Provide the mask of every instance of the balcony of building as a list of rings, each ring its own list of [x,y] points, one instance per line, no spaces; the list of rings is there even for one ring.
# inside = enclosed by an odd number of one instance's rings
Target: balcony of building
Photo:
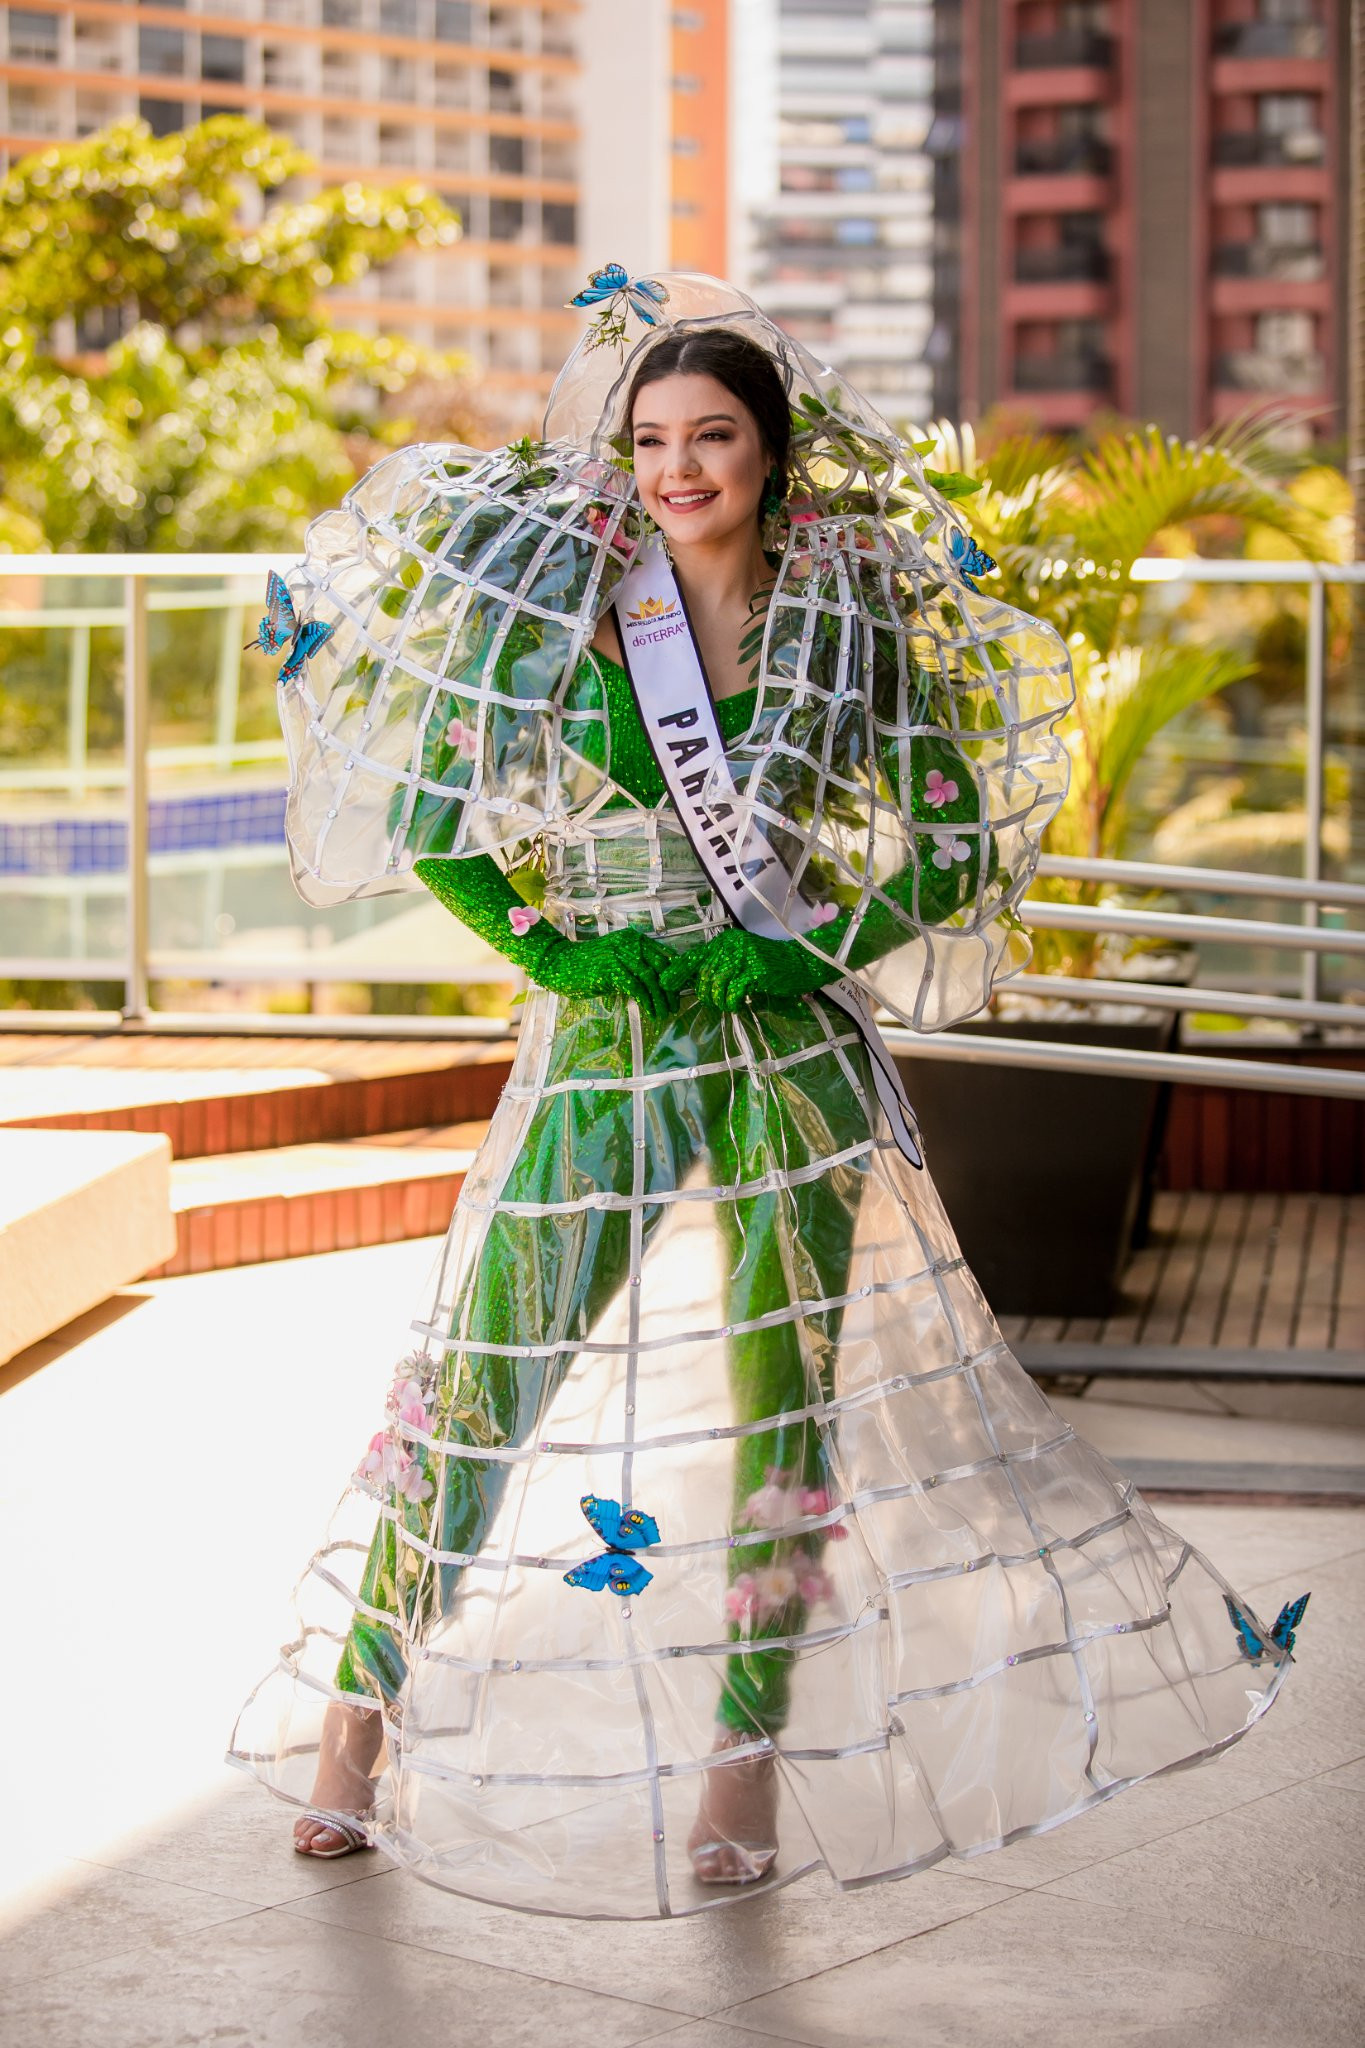
[[[1290,21],[1257,20],[1221,23],[1214,28],[1214,54],[1221,58],[1248,59],[1321,59],[1327,56],[1326,29],[1320,21]]]
[[[1012,379],[1015,392],[1023,394],[1063,394],[1082,393],[1088,396],[1108,395],[1112,388],[1113,374],[1112,365],[1107,358],[1096,354],[1068,351],[1058,351],[1050,353],[1021,353],[1014,358]]]
[[[1014,49],[1014,68],[1023,71],[1047,71],[1084,69],[1107,70],[1113,62],[1114,46],[1112,38],[1101,30],[1085,27],[1060,28],[1048,33],[1023,33],[1016,38]]]
[[[1223,243],[1214,249],[1211,303],[1215,315],[1258,314],[1279,309],[1326,315],[1331,310],[1333,287],[1328,275],[1326,253],[1320,245],[1287,246],[1255,241]]]
[[[1325,163],[1327,155],[1327,136],[1318,126],[1304,126],[1283,132],[1266,132],[1254,129],[1228,129],[1215,133],[1212,139],[1212,159],[1215,167],[1292,169],[1318,167]]]
[[[1015,176],[1022,178],[1106,178],[1112,168],[1113,150],[1108,141],[1095,134],[1068,135],[1063,134],[1046,137],[1021,137],[1015,144],[1014,166]]]
[[[1325,399],[1327,388],[1327,368],[1324,356],[1315,350],[1287,355],[1252,347],[1225,351],[1214,359],[1213,381],[1216,391],[1244,395],[1250,394],[1309,401]]]

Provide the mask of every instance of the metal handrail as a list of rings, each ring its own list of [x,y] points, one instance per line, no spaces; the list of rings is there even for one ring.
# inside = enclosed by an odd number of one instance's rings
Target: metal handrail
[[[1237,943],[1316,952],[1365,953],[1365,932],[1268,921],[1167,912],[1130,910],[1117,906],[1096,906],[1050,903],[1026,896],[1019,905],[1020,916],[1033,928],[1107,933],[1191,942]]]
[[[1348,912],[1365,908],[1365,887],[1322,880],[1326,586],[1365,583],[1365,564],[1144,558],[1131,566],[1132,583],[1294,584],[1308,589],[1306,813],[1305,874],[1295,878],[1163,864],[1044,856],[1039,873],[1053,878],[1249,897],[1304,905],[1303,924],[1025,900],[1022,914],[1036,927],[1269,946],[1303,954],[1302,998],[1045,976],[1022,976],[1015,986],[1031,994],[1091,1003],[1108,1000],[1174,1009],[1200,1009],[1350,1028],[1358,1023],[1349,1006],[1319,1001],[1317,975],[1322,954],[1358,956],[1365,948],[1365,933],[1318,927],[1323,905]],[[120,555],[112,556],[15,555],[0,557],[0,576],[122,578],[124,605],[89,607],[84,621],[122,619],[128,637],[124,771],[84,764],[73,788],[120,782],[124,787],[130,851],[128,951],[124,960],[5,961],[9,973],[45,968],[62,978],[125,980],[124,1022],[149,1030],[317,1029],[317,1019],[302,1019],[149,1015],[147,976],[197,964],[197,956],[152,950],[148,942],[147,763],[224,760],[223,732],[216,746],[160,750],[152,757],[147,746],[147,614],[198,602],[226,612],[247,602],[240,594],[187,590],[196,580],[258,578],[292,560],[289,549],[275,554]],[[1006,1058],[1026,1066],[1065,1066],[1074,1051],[1079,1071],[1151,1072],[1177,1075],[1172,1061],[1194,1062],[1226,1085],[1276,1086],[1274,1063],[1258,1063],[1254,1083],[1242,1062],[1089,1047],[1042,1046],[997,1036],[979,1040],[909,1035],[917,1049],[947,1058]],[[211,958],[212,979],[332,979],[326,959],[251,959],[226,953]],[[487,1020],[424,1020],[402,1025],[425,1036],[489,1035]],[[63,606],[58,613],[0,612],[0,633],[7,624],[68,623],[80,634],[80,609]],[[1285,1068],[1294,1092],[1317,1091],[1321,1069]],[[328,1018],[326,1029],[373,1032],[376,1020]],[[346,978],[392,979],[402,971],[363,968],[357,961]],[[36,1028],[39,1017],[0,1018],[0,1028]],[[148,590],[150,580],[180,585],[176,592]],[[22,771],[28,787],[47,771]],[[280,751],[251,746],[254,758]],[[381,1028],[398,1030],[401,1020],[389,1017]],[[81,1026],[95,1023],[95,1013],[82,1013]],[[1106,573],[1084,562],[1082,572]]]
[[[892,1051],[969,1064],[1006,1064],[1015,1067],[1245,1089],[1254,1092],[1287,1093],[1365,1101],[1365,1073],[1345,1069],[1172,1052],[1148,1053],[1135,1049],[1048,1043],[996,1034],[922,1034],[892,1026],[882,1032]]]
[[[1197,985],[1177,985],[1131,980],[1107,979],[1025,972],[1010,980],[1009,991],[1036,996],[1050,1001],[1089,1004],[1117,1004],[1129,1007],[1228,1015],[1365,1032],[1365,1008],[1339,1002],[1314,1002]]]
[[[1043,854],[1037,872],[1041,877],[1182,890],[1190,893],[1245,896],[1296,902],[1319,902],[1329,895],[1333,908],[1365,909],[1365,885],[1342,882],[1256,874],[1245,870],[1229,870],[1107,858],[1084,858]]]

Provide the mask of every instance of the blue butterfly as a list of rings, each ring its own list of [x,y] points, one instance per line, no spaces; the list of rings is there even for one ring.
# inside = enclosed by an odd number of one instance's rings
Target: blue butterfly
[[[278,680],[283,683],[290,682],[302,673],[305,662],[334,635],[334,624],[308,620],[297,627],[293,644],[288,655],[279,672]]]
[[[247,649],[256,648],[267,654],[278,652],[297,632],[297,617],[287,585],[280,575],[272,570],[267,575],[267,613],[260,621],[255,638],[246,644]]]
[[[998,567],[996,560],[984,552],[972,538],[959,529],[953,529],[949,542],[949,550],[951,558],[969,588],[975,591],[980,588],[974,580],[976,576],[989,573]]]
[[[1301,1622],[1311,1595],[1306,1593],[1283,1605],[1270,1633],[1270,1643],[1291,1653],[1295,1640],[1295,1632]],[[1225,1593],[1224,1600],[1232,1619],[1242,1653],[1253,1662],[1260,1662],[1267,1646],[1232,1599]]]
[[[613,300],[621,294],[625,295],[628,304],[642,322],[651,327],[659,324],[656,309],[667,301],[667,289],[652,279],[631,280],[624,266],[618,263],[611,263],[591,273],[588,285],[568,302],[573,308],[585,308]]]
[[[656,1519],[638,1509],[623,1509],[619,1503],[589,1494],[581,1497],[580,1506],[590,1524],[608,1547],[604,1552],[563,1574],[565,1583],[597,1592],[608,1588],[621,1598],[642,1591],[654,1577],[632,1553],[660,1542]]]
[[[331,638],[335,630],[334,625],[313,621],[299,622],[285,579],[272,570],[267,577],[267,611],[260,621],[255,638],[245,645],[268,654],[276,653],[289,644],[289,651],[279,673],[279,682],[289,682],[301,674],[306,660]]]

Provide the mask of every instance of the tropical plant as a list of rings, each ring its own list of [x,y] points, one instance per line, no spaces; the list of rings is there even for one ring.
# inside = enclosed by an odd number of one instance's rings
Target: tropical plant
[[[1272,419],[1237,421],[1206,440],[1185,440],[1151,427],[1107,431],[1092,449],[1074,449],[1057,438],[1009,432],[982,451],[969,427],[937,425],[937,459],[982,483],[967,511],[973,535],[999,563],[986,588],[1054,625],[1068,642],[1078,697],[1064,733],[1073,763],[1069,798],[1048,832],[1047,852],[1066,856],[1113,859],[1126,850],[1134,772],[1153,741],[1170,723],[1256,671],[1255,649],[1199,642],[1172,617],[1153,617],[1130,573],[1139,557],[1190,553],[1211,523],[1221,543],[1273,534],[1285,551],[1320,560],[1340,557],[1338,522],[1288,488]],[[1115,945],[1090,933],[1037,931],[1034,957],[1039,968],[1087,975],[1114,961]],[[1033,886],[1037,899],[1092,905],[1115,896],[1109,885],[1044,878]]]
[[[145,122],[124,120],[83,141],[24,158],[0,182],[0,549],[130,550],[247,549],[296,544],[306,517],[332,503],[383,448],[409,438],[403,403],[415,380],[449,379],[465,365],[398,339],[341,332],[328,321],[323,294],[414,246],[436,248],[457,238],[459,221],[418,185],[375,191],[351,184],[296,201],[271,196],[313,165],[285,139],[241,116],[218,116],[180,133],[154,139]]]

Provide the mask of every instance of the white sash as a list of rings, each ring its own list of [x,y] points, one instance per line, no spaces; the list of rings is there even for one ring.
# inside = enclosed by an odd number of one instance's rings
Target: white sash
[[[615,615],[626,668],[643,724],[681,822],[714,887],[736,922],[756,936],[787,940],[818,925],[818,909],[793,890],[789,873],[758,822],[750,818],[737,825],[735,807],[725,799],[735,790],[713,699],[681,594],[660,538],[642,547],[618,589]],[[895,1063],[874,1021],[870,998],[852,976],[824,986],[819,993],[850,1017],[868,1047],[877,1094],[896,1143],[913,1166],[923,1167],[914,1116]],[[708,787],[713,797],[708,807],[701,799]]]

